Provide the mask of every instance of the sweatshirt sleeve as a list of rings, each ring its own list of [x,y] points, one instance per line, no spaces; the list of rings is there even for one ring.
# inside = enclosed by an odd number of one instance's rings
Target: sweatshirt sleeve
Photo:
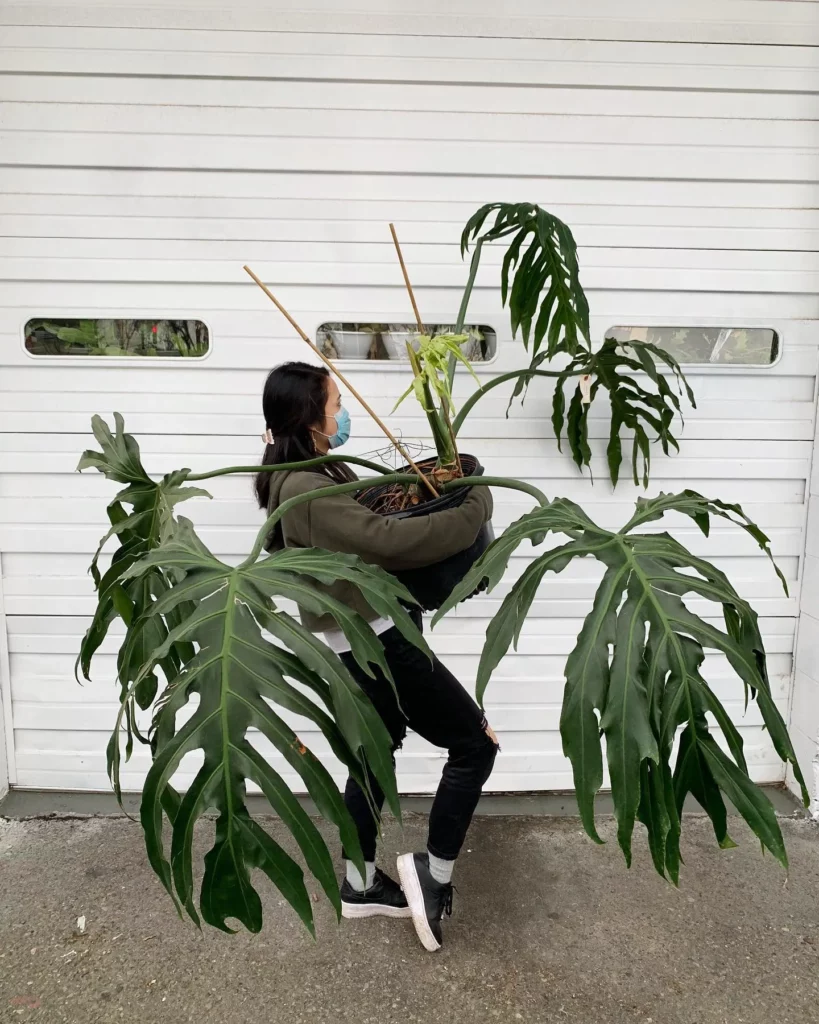
[[[492,517],[493,501],[488,487],[475,486],[460,506],[424,516],[402,519],[385,517],[371,511],[347,494],[318,497],[301,508],[292,509],[284,518],[294,518],[292,535],[302,544],[344,553],[357,554],[365,561],[393,571],[423,567],[442,560],[471,546],[483,525]],[[314,477],[298,484],[299,493],[331,486],[333,481],[318,481]]]

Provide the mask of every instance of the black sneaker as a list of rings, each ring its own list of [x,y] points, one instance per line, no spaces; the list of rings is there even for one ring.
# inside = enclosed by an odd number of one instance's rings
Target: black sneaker
[[[380,869],[376,869],[373,885],[363,892],[355,890],[345,877],[340,890],[343,918],[356,919],[378,916],[385,916],[397,918],[406,918],[412,916],[406,898],[400,886]]]
[[[451,883],[443,884],[436,881],[431,875],[427,854],[416,853],[398,856],[397,865],[400,880],[409,905],[416,931],[421,942],[427,951],[436,951],[442,947],[442,937],[441,920],[444,914],[451,915],[452,911],[453,887]]]

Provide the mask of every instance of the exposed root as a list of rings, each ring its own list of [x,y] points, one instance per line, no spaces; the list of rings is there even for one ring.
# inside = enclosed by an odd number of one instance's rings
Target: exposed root
[[[378,514],[385,515],[402,511],[431,500],[429,489],[419,484],[392,484],[376,496],[372,502],[366,501],[367,507]],[[463,475],[459,466],[448,466],[446,467],[435,467],[427,472],[427,477],[433,484],[438,491],[444,484]]]
[[[378,495],[372,503],[367,503],[369,508],[378,514],[384,515],[405,510],[406,508],[419,504],[422,500],[418,492],[418,485],[413,484],[408,487],[400,484],[394,484]]]

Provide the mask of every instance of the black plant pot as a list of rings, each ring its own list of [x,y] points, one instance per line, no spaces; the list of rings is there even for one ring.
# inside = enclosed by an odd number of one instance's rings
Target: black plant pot
[[[494,532],[491,522],[485,524],[470,547],[441,561],[422,568],[401,571],[393,573],[406,587],[424,610],[435,610],[441,606],[494,539]],[[452,490],[436,498],[397,512],[387,513],[390,518],[412,518],[429,515],[461,505],[466,498],[471,488],[461,487]],[[477,458],[463,453],[460,457],[464,476],[481,476],[484,471]],[[395,485],[372,486],[358,495],[358,501],[370,508],[385,490]],[[433,469],[436,462],[434,458],[417,463],[419,470]],[[470,597],[482,591],[487,587],[484,579]],[[404,466],[398,472],[412,472],[411,467]]]

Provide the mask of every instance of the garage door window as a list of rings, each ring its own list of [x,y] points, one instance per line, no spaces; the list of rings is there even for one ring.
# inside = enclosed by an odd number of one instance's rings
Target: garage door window
[[[130,319],[90,319],[36,318],[28,321],[25,328],[25,348],[33,356],[157,358],[202,358],[209,352],[210,343],[208,327],[200,320]]]
[[[317,330],[317,346],[329,360],[390,360],[408,363],[407,342],[417,348],[418,333],[416,324],[393,324],[349,322],[345,323],[323,323]],[[461,333],[467,335],[467,340],[462,346],[462,351],[471,362],[485,362],[491,360],[496,354],[497,341],[495,331],[487,325],[472,325],[464,327]],[[432,335],[455,333],[454,325],[429,325],[426,329]]]
[[[610,328],[605,337],[623,341],[643,341],[652,343],[665,350],[681,364],[706,364],[719,365],[730,364],[764,366],[773,364],[778,358],[780,348],[778,335],[773,329],[761,328],[692,327],[688,326],[668,327],[651,327],[619,326]]]

